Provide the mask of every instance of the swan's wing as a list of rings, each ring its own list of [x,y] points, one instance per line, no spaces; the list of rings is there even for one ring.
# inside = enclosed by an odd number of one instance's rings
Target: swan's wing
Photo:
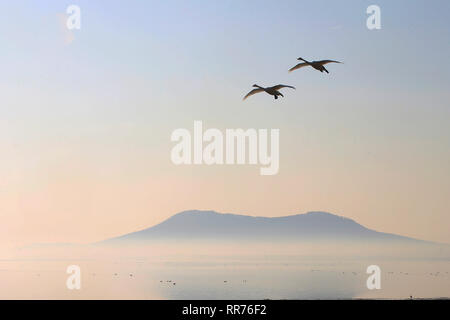
[[[291,72],[298,69],[309,65],[306,63],[300,63],[298,64],[290,69],[289,68],[289,72]]]
[[[254,89],[249,92],[243,99],[244,100],[248,98],[248,97],[260,92],[264,91],[263,89],[259,88],[255,89]]]
[[[318,64],[323,65],[327,64],[328,63],[343,63],[338,61],[332,60],[320,60],[322,61],[317,61]]]
[[[277,85],[273,87],[271,87],[275,90],[279,90],[283,88],[289,88],[296,89],[296,88],[292,86],[279,84],[280,85]]]

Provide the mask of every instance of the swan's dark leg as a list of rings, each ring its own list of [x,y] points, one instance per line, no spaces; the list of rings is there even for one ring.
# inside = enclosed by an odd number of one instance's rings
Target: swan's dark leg
[[[324,66],[323,69],[326,73],[330,73],[329,72]]]
[[[276,95],[274,95],[274,99],[278,99],[278,96]]]

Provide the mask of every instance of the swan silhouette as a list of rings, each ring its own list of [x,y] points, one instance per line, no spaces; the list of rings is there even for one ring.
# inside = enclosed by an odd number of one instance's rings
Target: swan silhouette
[[[304,62],[298,64],[290,69],[289,72],[291,72],[298,69],[306,66],[310,66],[317,70],[321,72],[325,71],[326,73],[330,73],[329,72],[324,66],[325,64],[332,63],[341,63],[343,62],[332,60],[324,60],[314,61],[310,62],[300,57],[300,58],[296,59]]]
[[[253,87],[257,88],[252,90],[242,99],[244,100],[248,98],[248,97],[260,92],[265,92],[269,94],[274,96],[274,99],[278,99],[278,95],[279,96],[285,97],[284,96],[279,90],[283,88],[290,88],[295,89],[295,87],[286,85],[281,85],[281,84],[274,86],[265,88],[255,84],[254,83]]]

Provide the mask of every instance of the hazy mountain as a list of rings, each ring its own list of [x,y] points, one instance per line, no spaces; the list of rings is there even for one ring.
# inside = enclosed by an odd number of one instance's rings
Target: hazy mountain
[[[278,242],[276,241],[330,241],[387,242],[428,243],[423,241],[397,235],[379,232],[367,228],[350,219],[324,212],[313,212],[281,217],[257,217],[233,214],[224,214],[211,211],[200,211],[194,210],[179,213],[159,224],[149,228],[104,241],[101,243],[120,243],[165,240],[193,240],[222,241],[247,240]]]

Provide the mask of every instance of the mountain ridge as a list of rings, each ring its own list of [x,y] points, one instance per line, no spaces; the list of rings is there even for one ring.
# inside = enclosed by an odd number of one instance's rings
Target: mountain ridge
[[[159,240],[215,240],[219,241],[244,240],[270,241],[274,242],[286,240],[291,241],[350,241],[389,242],[432,243],[424,240],[416,239],[394,234],[375,231],[364,226],[349,218],[322,211],[313,211],[305,213],[276,217],[253,216],[230,213],[221,213],[210,210],[185,210],[174,215],[154,226],[99,242],[104,244],[110,243],[143,242]]]

